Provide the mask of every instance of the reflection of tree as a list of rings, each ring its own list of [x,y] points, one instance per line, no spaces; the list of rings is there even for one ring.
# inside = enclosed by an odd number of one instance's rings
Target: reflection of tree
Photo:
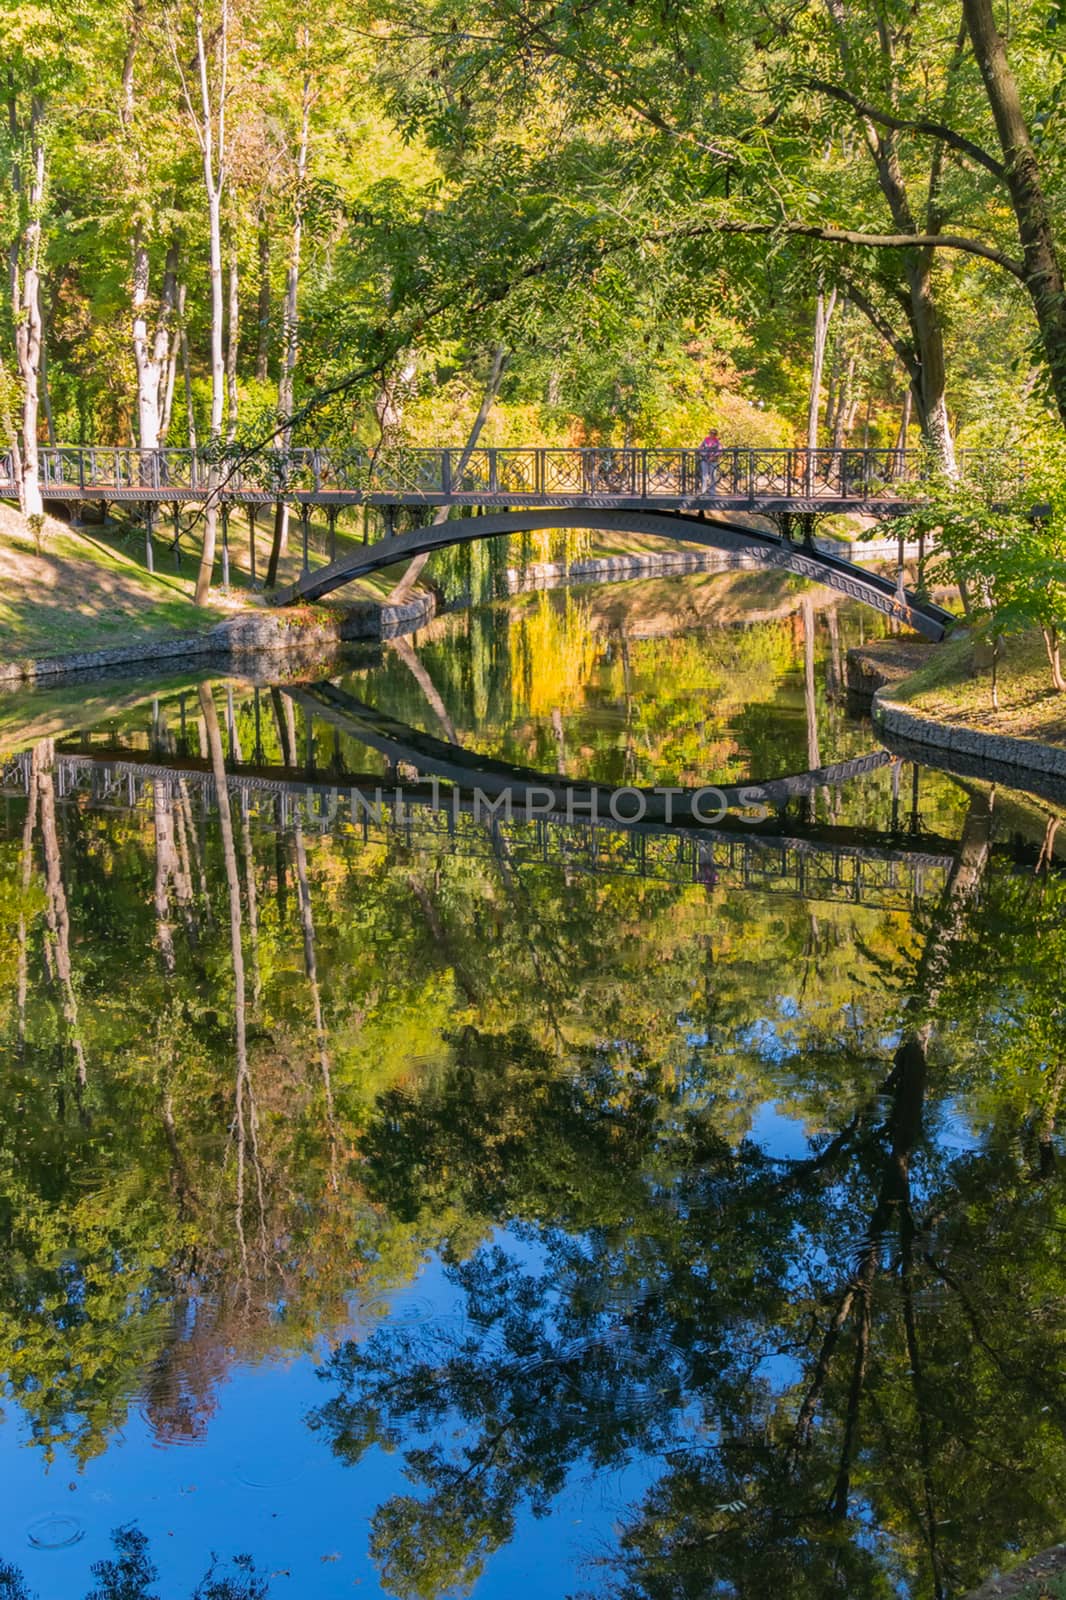
[[[91,1572],[97,1586],[85,1600],[154,1600],[159,1573],[151,1557],[148,1537],[135,1525],[126,1525],[112,1531],[113,1556],[92,1562]],[[220,1569],[217,1557],[212,1556],[210,1567],[197,1585],[191,1600],[265,1600],[270,1590],[266,1579],[258,1574],[254,1561],[247,1555],[238,1555]],[[19,1570],[0,1559],[0,1600],[35,1600]]]
[[[263,1175],[259,1149],[259,1114],[247,1048],[247,1004],[243,950],[241,889],[219,722],[210,685],[200,685],[199,694],[214,779],[229,905],[230,952],[233,987],[234,1039],[236,1066],[234,1098],[235,1114],[234,1125],[237,1156],[237,1179],[235,1217],[243,1274],[248,1272],[248,1256],[244,1222],[246,1170],[250,1164],[256,1190],[259,1244],[265,1261],[267,1247]]]
[[[72,1050],[75,1067],[75,1091],[79,1107],[84,1110],[84,1096],[87,1085],[87,1067],[71,964],[69,910],[62,869],[61,848],[57,828],[54,781],[54,747],[51,741],[44,741],[34,749],[33,758],[36,771],[36,788],[45,867],[47,936],[45,942],[45,955],[49,972],[59,991],[65,1028],[65,1041]]]
[[[415,1215],[457,1204],[493,1220],[540,1219],[520,1257],[486,1246],[450,1269],[467,1319],[450,1334],[386,1331],[340,1350],[325,1370],[336,1392],[312,1419],[347,1460],[378,1444],[402,1448],[417,1493],[387,1500],[375,1514],[373,1544],[388,1589],[404,1596],[471,1584],[524,1505],[536,1510],[575,1472],[616,1470],[637,1452],[662,1458],[661,1478],[627,1529],[606,1578],[625,1597],[780,1593],[892,1595],[905,1574],[918,1593],[945,1596],[981,1576],[1021,1528],[1034,1544],[1052,1535],[1066,1462],[1059,1431],[1066,1395],[1047,1322],[1019,1317],[1019,1287],[1034,1307],[1063,1288],[1046,1248],[1051,1192],[1035,1190],[1024,1214],[994,1198],[1018,1185],[1015,1153],[1000,1144],[956,1157],[927,1128],[930,1071],[938,1097],[949,1082],[929,1058],[934,1026],[987,862],[990,810],[978,799],[902,1011],[903,1029],[877,1093],[820,1151],[781,1174],[749,1147],[723,1144],[703,1106],[664,1094],[665,1083],[634,1073],[624,1100],[606,1060],[592,1057],[562,1083],[533,1045],[463,1034],[448,1073],[416,1101],[386,1099],[364,1145],[375,1191],[399,1214]],[[523,1061],[523,1083],[500,1064]]]
[[[91,1123],[62,1104],[55,1048],[70,1028],[45,962],[62,926],[54,882],[25,862],[41,839],[39,801],[0,843],[0,874],[15,887],[0,1009],[0,1297],[0,1363],[39,1443],[98,1451],[137,1392],[160,1439],[202,1435],[230,1361],[300,1347],[343,1322],[353,1282],[407,1282],[428,1249],[441,1251],[466,1310],[447,1332],[384,1331],[337,1354],[318,1426],[352,1460],[380,1440],[405,1450],[412,1492],[378,1508],[374,1545],[392,1588],[417,1594],[469,1580],[527,1507],[544,1508],[565,1483],[649,1457],[658,1476],[599,1577],[629,1597],[723,1594],[950,1593],[999,1559],[1012,1537],[1023,1547],[1052,1538],[1065,1485],[1056,1113],[1063,1087],[1063,898],[1053,879],[987,878],[987,816],[974,804],[948,894],[921,924],[925,948],[899,996],[906,919],[839,904],[821,906],[813,935],[807,904],[635,879],[588,877],[489,851],[477,859],[263,823],[248,813],[200,814],[194,792],[166,788],[138,815],[58,808],[55,831],[78,1027],[91,1068]],[[756,1113],[769,1104],[816,1131],[803,1160],[774,1162],[746,1137]],[[978,1106],[990,1133],[961,1152],[943,1138],[957,1090]],[[226,764],[215,701],[204,691],[199,724],[216,782]],[[257,883],[260,997],[246,972]],[[282,704],[273,741],[295,761],[295,729]],[[248,725],[238,705],[226,723],[235,760]]]

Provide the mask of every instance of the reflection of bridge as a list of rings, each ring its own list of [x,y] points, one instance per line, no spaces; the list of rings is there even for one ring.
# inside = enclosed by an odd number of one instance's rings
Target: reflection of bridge
[[[512,809],[526,808],[530,798],[539,809],[550,801],[553,813],[574,821],[575,814],[620,823],[634,819],[653,825],[700,826],[710,821],[706,813],[727,807],[742,810],[777,805],[835,787],[892,763],[890,755],[880,750],[826,767],[762,781],[702,786],[696,789],[625,786],[622,790],[521,766],[437,738],[401,722],[327,681],[310,686],[287,686],[283,692],[313,718],[319,719],[383,756],[393,769],[406,766],[421,775],[490,797],[509,797]],[[749,831],[752,820],[740,819],[738,825]],[[612,797],[619,801],[612,811]]]
[[[757,831],[735,816],[711,827],[655,823],[601,825],[567,820],[565,810],[506,821],[483,819],[470,791],[441,792],[437,784],[416,782],[383,789],[381,778],[336,776],[243,764],[227,775],[227,793],[267,825],[285,830],[297,823],[323,833],[342,828],[348,835],[416,851],[495,859],[509,868],[544,864],[570,872],[639,878],[672,883],[857,904],[876,910],[906,911],[925,898],[940,893],[953,860],[954,841],[926,836],[915,838],[831,825],[805,825],[791,818],[770,832],[766,823]],[[162,793],[170,802],[196,799],[204,810],[217,806],[215,781],[208,760],[98,749],[55,755],[55,786],[59,802],[128,811],[152,807]],[[24,751],[0,771],[0,790],[8,795],[29,793],[31,754]],[[888,761],[882,756],[849,765],[865,771]]]

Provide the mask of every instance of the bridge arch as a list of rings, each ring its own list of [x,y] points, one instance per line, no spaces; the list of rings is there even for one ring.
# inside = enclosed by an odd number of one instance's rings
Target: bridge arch
[[[283,692],[298,706],[384,756],[391,765],[408,764],[424,777],[430,776],[461,789],[476,789],[485,797],[508,795],[519,809],[535,794],[539,805],[581,822],[594,818],[626,827],[635,822],[653,827],[704,827],[709,822],[704,810],[724,807],[731,811],[778,806],[826,788],[845,784],[892,763],[892,755],[881,749],[829,766],[768,779],[750,778],[741,783],[710,784],[693,788],[625,786],[624,793],[639,800],[639,818],[612,812],[610,798],[620,792],[605,784],[541,771],[484,755],[408,726],[330,682],[304,686],[286,685]],[[742,832],[754,832],[752,821],[736,818]]]
[[[422,527],[366,545],[303,577],[275,594],[274,603],[280,605],[320,599],[353,581],[419,555],[504,534],[564,528],[581,528],[595,531],[649,534],[669,541],[694,543],[733,556],[738,564],[780,569],[828,586],[905,623],[932,640],[942,639],[952,619],[949,613],[905,590],[901,597],[892,581],[815,547],[799,546],[770,533],[723,520],[708,521],[682,513],[589,506],[499,512],[465,517]]]

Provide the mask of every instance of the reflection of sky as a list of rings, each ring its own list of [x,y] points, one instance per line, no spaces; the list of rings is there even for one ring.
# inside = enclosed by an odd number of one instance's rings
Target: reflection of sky
[[[802,1119],[780,1110],[778,1106],[769,1101],[758,1107],[752,1117],[750,1137],[768,1156],[782,1160],[802,1160],[811,1154],[806,1127]]]
[[[109,1554],[108,1535],[113,1528],[134,1520],[149,1537],[167,1600],[186,1600],[207,1566],[212,1549],[224,1558],[247,1550],[271,1581],[271,1600],[334,1600],[347,1593],[384,1596],[368,1551],[371,1515],[391,1494],[411,1492],[401,1456],[374,1449],[354,1468],[334,1458],[324,1437],[305,1426],[307,1412],[328,1399],[334,1387],[316,1379],[314,1359],[302,1357],[290,1361],[236,1366],[222,1385],[205,1440],[191,1445],[158,1447],[148,1423],[136,1409],[107,1452],[79,1471],[62,1453],[49,1472],[40,1453],[26,1445],[15,1406],[0,1423],[0,1483],[5,1503],[0,1558],[19,1565],[41,1600],[81,1600],[92,1586],[89,1563]],[[560,1600],[590,1554],[614,1544],[617,1518],[655,1482],[663,1463],[638,1458],[604,1475],[579,1462],[548,1516],[540,1519],[519,1507],[512,1543],[491,1556],[476,1592],[479,1600]],[[455,1324],[463,1298],[434,1259],[410,1288],[387,1297],[391,1317],[400,1324],[425,1323],[426,1331]],[[34,1550],[26,1530],[48,1516],[77,1520],[85,1537],[65,1550]],[[542,1268],[543,1256],[531,1231],[519,1228],[501,1237],[509,1256],[530,1272]]]

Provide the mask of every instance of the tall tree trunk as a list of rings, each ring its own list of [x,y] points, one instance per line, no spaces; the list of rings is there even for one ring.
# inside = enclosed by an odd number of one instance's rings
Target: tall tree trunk
[[[229,33],[228,0],[221,0],[220,20],[213,43],[218,55],[218,82],[212,90],[202,10],[197,6],[194,18],[199,108],[195,106],[175,47],[173,53],[180,74],[186,105],[201,150],[203,179],[208,212],[210,305],[211,309],[210,348],[211,398],[209,439],[215,448],[221,440],[226,389],[224,351],[224,303],[221,230],[221,207],[226,178],[226,111]],[[218,517],[218,493],[222,477],[218,463],[212,459],[207,475],[203,546],[196,582],[195,599],[198,605],[207,604],[214,570]]]
[[[235,440],[238,422],[237,364],[239,337],[239,287],[237,245],[235,237],[230,244],[228,275],[227,314],[227,333],[225,362],[227,405],[227,440],[230,444]]]
[[[138,442],[142,450],[158,449],[161,439],[165,375],[171,340],[171,327],[177,292],[177,244],[172,242],[167,253],[162,287],[153,330],[149,332],[148,317],[150,273],[150,256],[142,231],[139,227],[134,236],[132,294],[131,299],[133,315],[132,340],[137,379]]]
[[[826,403],[824,426],[825,436],[831,441],[835,435],[835,428],[841,385],[849,311],[849,301],[845,298],[841,303],[836,335],[833,340]]]
[[[57,440],[51,401],[49,377],[48,347],[51,330],[52,316],[50,312],[42,312],[43,319],[40,364],[40,390],[41,404],[44,416],[47,442],[50,447],[56,448]]]
[[[185,321],[186,285],[181,283],[178,293],[178,307],[180,322],[180,347],[186,415],[187,444],[190,451],[195,453],[198,445],[195,410],[192,388],[187,326]]]
[[[271,314],[271,285],[270,276],[271,254],[271,242],[268,224],[265,216],[260,220],[257,243],[258,265],[257,332],[255,377],[258,382],[266,383],[269,373],[270,328]]]
[[[454,479],[460,478],[476,445],[499,391],[509,358],[502,346],[497,346],[493,352],[490,370],[478,412],[471,427],[466,444],[454,470]],[[414,587],[429,558],[429,552],[414,558],[388,597],[390,604],[406,599]],[[433,525],[440,525],[448,519],[448,506],[440,506],[433,517]]]
[[[985,87],[1004,158],[1005,179],[1015,216],[1026,270],[1026,282],[1040,330],[1060,416],[1066,424],[1066,286],[1038,160],[1023,110],[1018,85],[1008,58],[1005,42],[997,27],[990,0],[963,0],[963,14]]]
[[[895,453],[896,457],[896,471],[901,472],[905,467],[913,401],[913,391],[909,384],[903,396],[901,421],[896,443]]]
[[[943,327],[936,298],[933,275],[935,252],[931,247],[904,253],[901,285],[913,346],[912,384],[915,406],[928,450],[946,472],[955,472],[954,447],[948,418]],[[864,117],[861,127],[886,202],[896,228],[912,235],[918,231],[899,156],[895,131],[876,126]],[[853,55],[846,0],[825,0],[834,25],[841,64],[852,88],[862,93],[864,76]],[[942,150],[935,148],[929,187],[927,233],[937,233],[940,227],[938,196]],[[881,17],[877,25],[885,81],[894,100],[895,94],[894,48],[891,32]],[[948,76],[952,76],[961,59],[958,42]]]
[[[855,355],[851,354],[848,359],[847,366],[838,393],[832,440],[833,451],[839,451],[844,447],[849,419],[853,403],[852,394],[854,381]]]
[[[288,420],[292,415],[294,400],[294,376],[299,349],[298,298],[302,248],[302,228],[305,180],[307,171],[310,113],[314,95],[310,71],[305,69],[302,86],[300,135],[295,160],[293,214],[282,321],[282,358],[278,389],[278,410],[283,423],[280,442],[283,457],[282,476],[287,476],[287,459],[292,443],[292,430]],[[278,562],[286,547],[288,530],[288,504],[283,494],[277,501],[273,536],[266,578],[266,588],[272,588],[276,582]],[[298,42],[306,52],[308,44],[307,29],[301,29]]]
[[[819,421],[822,377],[829,326],[836,300],[837,291],[834,286],[827,298],[821,290],[817,297],[813,339],[811,375],[807,431],[807,449],[813,452],[818,449]]]
[[[160,447],[166,444],[172,417],[177,368],[180,348],[185,299],[185,286],[175,282],[174,295],[174,308],[176,324],[171,334],[162,387],[162,397],[159,436]],[[175,272],[177,268],[178,248],[175,244]]]
[[[944,471],[953,474],[956,467],[954,447],[948,414],[946,394],[946,366],[942,325],[933,288],[932,251],[922,251],[921,261],[907,269],[911,307],[910,318],[919,364],[919,377],[911,384],[914,402],[926,447],[933,459]]]
[[[216,446],[221,438],[225,396],[225,376],[223,350],[223,286],[222,282],[220,196],[216,188],[209,195],[210,276],[211,294],[211,338],[210,342],[211,398],[209,433],[211,445]],[[208,602],[214,570],[218,516],[217,494],[221,478],[218,462],[212,459],[209,465],[206,487],[203,545],[195,592],[195,604],[204,605]]]
[[[11,169],[12,186],[15,193],[19,225],[9,250],[9,282],[17,364],[22,384],[20,457],[21,461],[21,509],[27,517],[43,514],[38,451],[39,378],[42,344],[42,322],[40,292],[40,261],[42,249],[42,215],[45,185],[44,103],[37,94],[31,94],[27,128],[21,129],[16,91],[12,87],[8,104],[10,132],[15,152]],[[17,153],[24,139],[27,152],[25,171]]]

